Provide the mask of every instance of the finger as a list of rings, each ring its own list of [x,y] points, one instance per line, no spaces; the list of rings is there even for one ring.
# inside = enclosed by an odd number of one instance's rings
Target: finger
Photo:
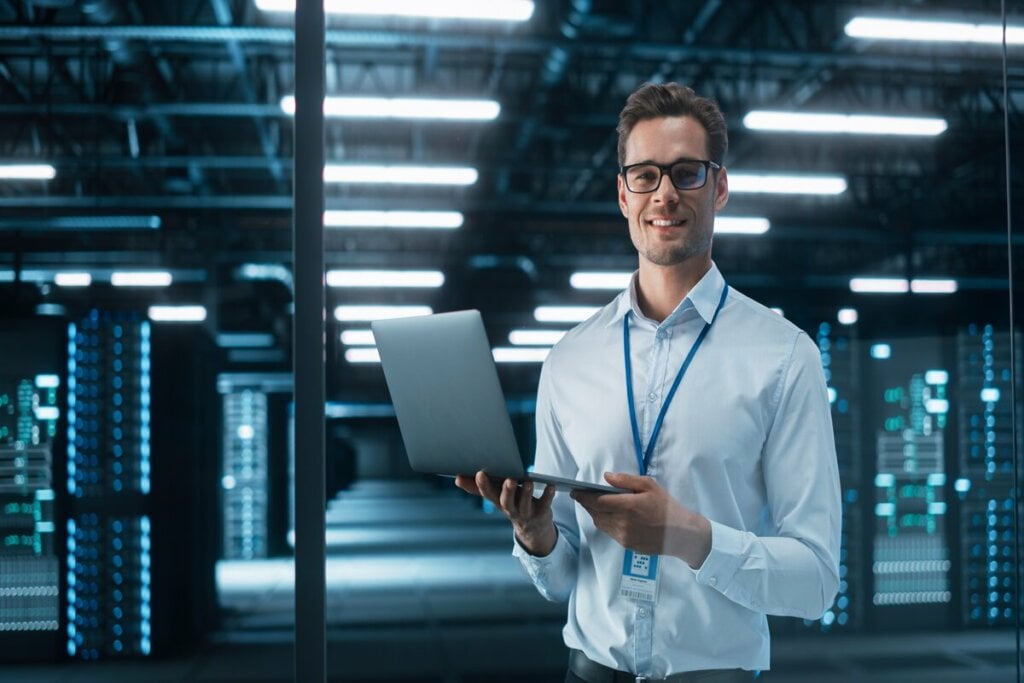
[[[534,504],[534,509],[538,512],[543,513],[550,509],[556,492],[556,486],[551,484],[547,484],[544,491],[539,499],[535,499]]]
[[[482,496],[496,506],[499,506],[499,493],[495,489],[489,477],[483,472],[478,472],[475,479],[475,483],[481,493]]]
[[[526,480],[523,484],[517,496],[517,505],[521,515],[528,518],[532,516],[534,511],[534,505],[533,490],[534,486],[532,481]]]
[[[503,484],[500,491],[500,505],[507,515],[514,517],[518,516],[518,508],[516,504],[517,481],[513,479],[506,479]]]
[[[457,475],[455,479],[455,485],[459,488],[468,493],[479,496],[482,495],[473,478],[468,475]]]
[[[637,492],[651,490],[656,484],[652,478],[645,476],[641,476],[624,473],[604,472],[604,478],[609,484],[615,487]]]

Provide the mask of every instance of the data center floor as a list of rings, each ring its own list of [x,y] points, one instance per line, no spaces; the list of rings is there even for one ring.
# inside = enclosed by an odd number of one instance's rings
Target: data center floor
[[[561,682],[566,658],[560,635],[565,606],[546,602],[537,595],[510,553],[510,531],[501,517],[484,513],[468,499],[420,482],[363,482],[332,501],[327,514],[327,611],[328,617],[327,666],[329,681],[445,683]],[[1,683],[110,683],[144,681],[150,683],[280,683],[293,680],[293,562],[287,558],[218,564],[217,584],[224,615],[221,629],[189,657],[149,661],[10,666],[0,668]],[[772,670],[764,678],[773,683],[808,683],[825,680],[835,683],[952,683],[1017,681],[1015,637],[1013,631],[923,632],[774,638]]]

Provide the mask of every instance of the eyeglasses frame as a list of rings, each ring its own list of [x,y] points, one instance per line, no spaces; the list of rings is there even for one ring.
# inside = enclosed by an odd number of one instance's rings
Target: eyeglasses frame
[[[673,187],[680,191],[699,190],[705,186],[710,175],[709,171],[718,171],[723,167],[714,161],[701,159],[680,158],[667,165],[663,165],[650,162],[643,162],[621,166],[619,171],[626,189],[630,192],[636,194],[648,194],[657,191],[664,176],[668,175]],[[700,163],[705,167],[705,175],[704,182],[696,187],[680,188],[674,184],[670,170],[676,165],[683,162]],[[630,188],[626,178],[626,173],[629,169],[641,166],[653,166],[658,168],[660,172],[658,181],[651,190],[643,191],[636,191]]]

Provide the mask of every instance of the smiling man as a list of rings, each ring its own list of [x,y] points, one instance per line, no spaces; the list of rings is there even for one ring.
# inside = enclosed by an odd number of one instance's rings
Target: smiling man
[[[531,484],[507,480],[497,485],[482,472],[457,478],[459,487],[490,499],[511,520],[515,537],[514,551],[543,596],[570,603],[563,636],[570,653],[566,682],[656,681],[716,683],[747,681],[771,666],[767,614],[818,619],[831,604],[839,586],[840,494],[828,398],[818,351],[806,334],[775,313],[729,286],[711,258],[715,216],[728,202],[728,179],[723,160],[729,143],[724,118],[715,103],[676,83],[644,85],[629,97],[620,116],[618,202],[640,261],[629,287],[555,346],[542,369],[537,402],[537,470],[566,477],[606,482],[630,493],[558,492],[549,487],[536,499]]]

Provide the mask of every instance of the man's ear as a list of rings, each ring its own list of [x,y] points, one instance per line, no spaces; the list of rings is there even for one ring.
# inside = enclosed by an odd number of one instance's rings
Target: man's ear
[[[722,210],[726,205],[728,201],[729,195],[727,171],[723,166],[717,173],[715,189],[715,208],[716,212]]]
[[[628,212],[626,198],[627,189],[626,189],[621,173],[617,177],[618,201],[622,215],[628,219]]]

